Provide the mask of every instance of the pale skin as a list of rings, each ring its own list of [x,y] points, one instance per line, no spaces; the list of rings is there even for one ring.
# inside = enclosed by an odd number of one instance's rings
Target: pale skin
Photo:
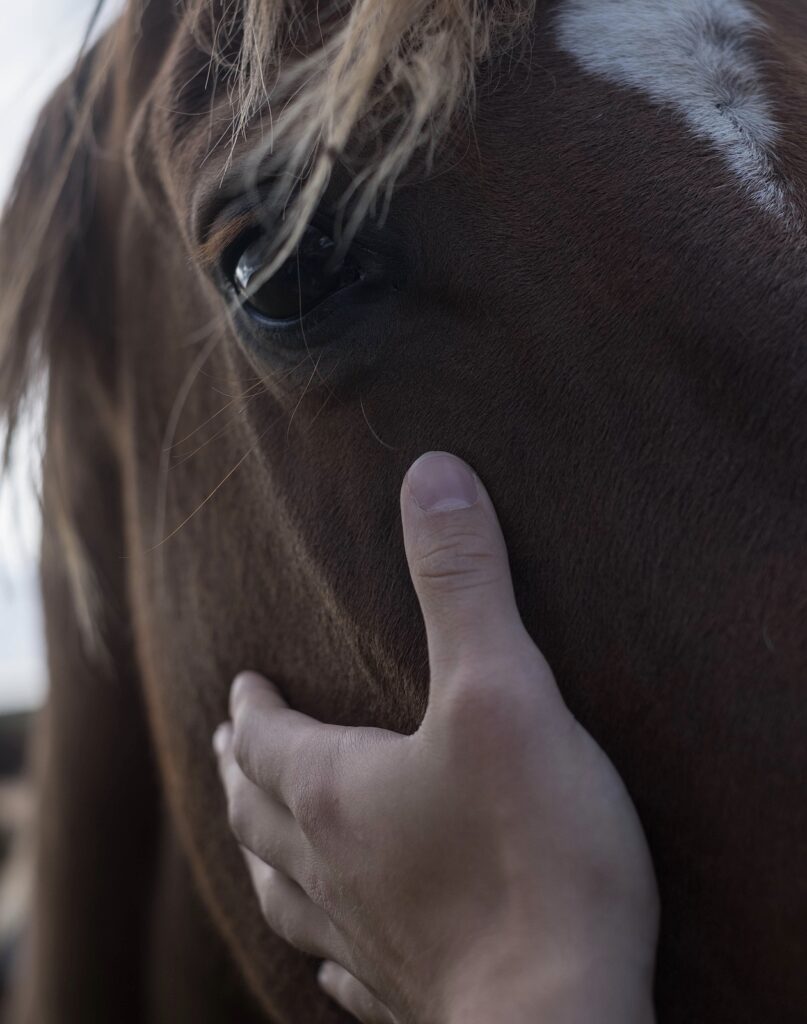
[[[332,727],[291,710],[274,684],[254,673],[242,673],[232,685],[231,721],[218,728],[214,743],[227,796],[231,825],[242,847],[265,919],[286,941],[323,960],[319,984],[362,1024],[483,1024],[494,1020],[517,1024],[648,1024],[654,1020],[652,989],[659,911],[652,861],[636,810],[613,764],[568,710],[547,663],[522,624],[514,598],[505,545],[489,495],[474,473],[456,457],[431,452],[413,464],[401,489],[401,510],[407,559],[426,625],[430,670],[430,701],[422,725],[412,737],[376,729]]]

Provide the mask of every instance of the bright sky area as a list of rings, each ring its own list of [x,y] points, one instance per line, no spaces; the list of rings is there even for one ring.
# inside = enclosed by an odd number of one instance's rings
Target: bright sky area
[[[40,517],[31,484],[35,463],[35,429],[31,423],[23,433],[12,475],[0,487],[0,712],[31,707],[41,702],[45,691],[45,673],[36,567]],[[36,113],[57,82],[68,72],[97,0],[26,0],[22,3],[0,0],[0,38],[4,43],[4,54],[0,69],[0,125],[5,143],[0,153],[0,196],[6,197]]]

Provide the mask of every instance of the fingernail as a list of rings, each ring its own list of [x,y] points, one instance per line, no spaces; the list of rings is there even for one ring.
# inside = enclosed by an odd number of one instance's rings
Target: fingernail
[[[213,737],[213,747],[217,756],[221,757],[225,752],[229,744],[230,724],[226,722],[219,725],[215,731]]]
[[[479,496],[476,478],[471,469],[461,460],[454,456],[441,452],[430,452],[420,457],[408,471],[407,480],[411,492],[418,506],[426,512],[452,511],[470,508],[477,502]]]
[[[318,972],[318,982],[322,985],[327,985],[333,976],[333,963],[325,960],[320,966]]]

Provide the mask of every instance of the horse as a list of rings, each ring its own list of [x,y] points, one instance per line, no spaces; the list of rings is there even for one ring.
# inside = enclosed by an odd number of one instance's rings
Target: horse
[[[655,995],[661,1024],[797,1024],[807,1013],[805,714],[807,578],[807,142],[807,5],[796,0],[357,0],[335,4],[310,0],[129,0],[119,20],[83,56],[41,114],[3,218],[0,389],[7,448],[36,380],[46,380],[42,574],[51,687],[34,743],[38,814],[36,886],[13,1007],[16,1021],[328,1024],[347,1019],[316,987],[316,965],[266,928],[228,824],[210,741],[236,671],[250,666],[274,680],[297,709],[335,723],[417,730],[429,691],[425,642],[403,555],[397,512],[399,482],[412,458],[432,448],[466,457],[488,485],[504,526],[523,620],[555,669],[569,707],[612,757],[638,807],[656,864],[663,911]]]

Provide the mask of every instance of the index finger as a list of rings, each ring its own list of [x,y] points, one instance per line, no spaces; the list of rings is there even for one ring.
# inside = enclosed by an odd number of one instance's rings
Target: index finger
[[[343,730],[339,727],[329,726],[290,708],[275,685],[256,673],[248,672],[237,677],[231,690],[230,708],[233,724],[233,749],[235,758],[243,773],[256,785],[282,802],[293,812],[312,780],[321,775],[323,764],[330,762]]]

